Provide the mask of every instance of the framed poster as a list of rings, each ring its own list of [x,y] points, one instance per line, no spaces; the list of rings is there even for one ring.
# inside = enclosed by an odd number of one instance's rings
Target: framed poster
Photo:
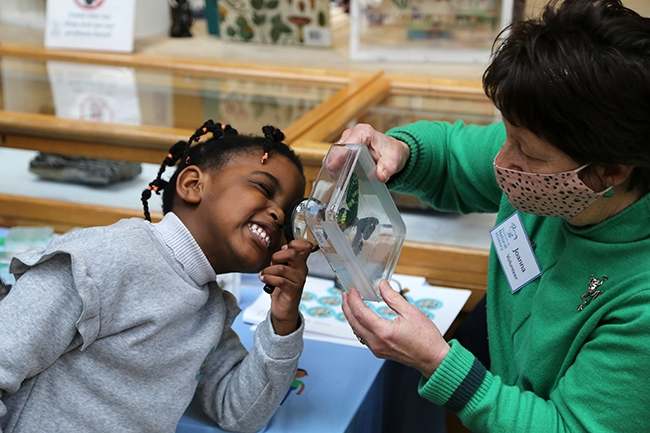
[[[498,33],[524,12],[524,0],[351,0],[350,11],[350,58],[355,61],[438,62],[461,63],[488,63],[492,45]]]
[[[251,42],[264,44],[313,46],[328,47],[332,45],[332,36],[330,22],[330,0],[219,0],[218,3],[221,38],[228,41]]]

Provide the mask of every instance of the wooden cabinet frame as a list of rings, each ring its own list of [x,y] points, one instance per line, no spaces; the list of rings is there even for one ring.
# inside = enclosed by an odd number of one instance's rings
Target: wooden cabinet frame
[[[391,89],[403,92],[434,93],[446,98],[477,101],[485,98],[478,84],[447,80],[414,79],[402,76],[387,76],[382,73],[347,73],[295,68],[267,68],[262,70],[249,65],[154,56],[49,50],[37,46],[7,43],[1,43],[0,55],[26,59],[71,61],[182,72],[207,76],[248,78],[258,80],[291,80],[338,85],[341,89],[284,130],[288,142],[302,159],[309,186],[315,180],[330,143],[337,139],[345,128],[390,94]],[[171,143],[188,138],[193,131],[175,128],[121,125],[71,120],[45,115],[0,111],[0,144],[5,147],[110,159],[117,159],[158,164]],[[472,294],[463,311],[470,311],[485,292],[488,250],[406,241],[395,272],[424,276],[433,284],[470,289]],[[30,225],[49,225],[62,232],[74,227],[105,225],[127,217],[141,217],[141,211],[37,198],[0,194],[0,226]],[[161,219],[160,213],[152,213],[152,220]]]

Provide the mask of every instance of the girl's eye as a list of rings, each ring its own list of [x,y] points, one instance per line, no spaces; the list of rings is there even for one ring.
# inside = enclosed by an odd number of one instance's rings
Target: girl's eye
[[[265,184],[263,183],[257,183],[258,186],[267,197],[271,197],[272,193],[271,189]]]

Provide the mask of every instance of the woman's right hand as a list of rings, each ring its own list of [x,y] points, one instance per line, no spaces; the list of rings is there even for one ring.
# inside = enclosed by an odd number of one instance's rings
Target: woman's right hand
[[[377,165],[377,178],[382,182],[387,182],[390,177],[402,170],[405,166],[410,156],[410,149],[407,144],[377,131],[371,126],[367,124],[357,124],[353,128],[347,129],[343,132],[338,142],[344,144],[353,143],[364,144],[368,146],[370,153]]]
[[[395,312],[395,319],[388,320],[381,317],[363,301],[356,289],[351,289],[350,293],[343,292],[342,309],[351,328],[361,343],[366,345],[376,357],[395,361],[416,369],[427,379],[433,374],[450,350],[450,346],[444,339],[434,322],[416,306],[409,302],[400,294],[390,286],[386,280],[381,280],[379,287],[382,298],[390,309]]]

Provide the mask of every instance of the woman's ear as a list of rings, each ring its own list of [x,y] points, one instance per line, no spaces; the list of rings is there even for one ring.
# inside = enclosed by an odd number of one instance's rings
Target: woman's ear
[[[603,182],[607,186],[616,186],[625,183],[629,177],[631,173],[635,166],[620,164],[615,164],[604,164],[599,167],[599,175]]]
[[[177,179],[176,186],[176,192],[178,197],[187,203],[194,204],[200,203],[205,184],[205,174],[198,166],[192,165],[182,170]]]

